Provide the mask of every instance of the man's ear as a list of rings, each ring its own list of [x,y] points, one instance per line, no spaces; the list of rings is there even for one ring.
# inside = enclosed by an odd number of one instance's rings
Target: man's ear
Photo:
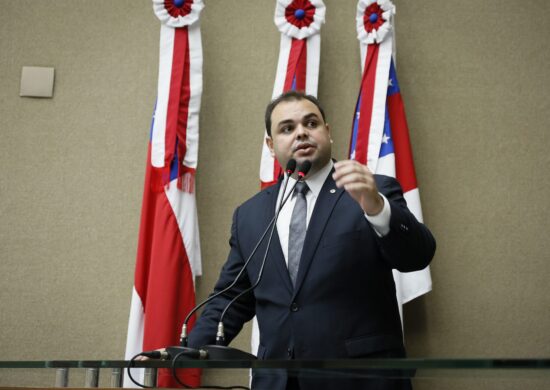
[[[327,122],[327,124],[325,124],[325,126],[327,130],[328,136],[329,134],[329,138],[331,145],[333,142],[333,141],[331,137],[330,130],[330,126]]]
[[[271,156],[274,158],[275,158],[275,155],[273,145],[273,141],[271,137],[270,136],[266,136],[265,140],[266,144],[268,147],[270,151]]]

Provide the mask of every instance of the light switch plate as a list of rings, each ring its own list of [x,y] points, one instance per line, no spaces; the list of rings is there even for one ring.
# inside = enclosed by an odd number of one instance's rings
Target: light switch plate
[[[50,67],[38,67],[24,66],[22,70],[20,92],[20,96],[31,97],[53,97],[54,73],[54,68]]]

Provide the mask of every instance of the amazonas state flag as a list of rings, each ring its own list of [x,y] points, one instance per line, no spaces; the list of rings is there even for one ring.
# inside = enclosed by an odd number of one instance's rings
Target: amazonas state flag
[[[389,73],[383,133],[375,173],[395,177],[402,186],[405,198],[409,209],[421,223],[423,219],[419,191],[417,183],[408,129],[402,97],[400,91],[393,60],[391,60]],[[404,273],[393,271],[398,301],[401,305],[430,291],[432,287],[431,277],[429,267],[416,272]],[[357,145],[361,102],[360,95],[356,108],[350,145],[350,158],[355,159]]]

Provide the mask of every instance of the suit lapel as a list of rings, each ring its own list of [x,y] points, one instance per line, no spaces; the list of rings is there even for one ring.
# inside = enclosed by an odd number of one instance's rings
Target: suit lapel
[[[298,293],[300,288],[312,262],[316,250],[319,244],[319,242],[333,209],[344,190],[343,188],[339,189],[332,178],[332,171],[328,176],[320,192],[317,200],[309,223],[303,248],[297,278],[294,296]],[[285,272],[288,274],[288,270]]]
[[[268,262],[272,262],[277,270],[283,283],[288,290],[292,293],[293,287],[285,260],[276,226],[275,227],[270,245],[268,258],[265,260]],[[269,204],[265,211],[264,218],[266,226],[273,217],[275,211],[278,206],[277,201],[278,193],[279,193],[282,181],[280,180],[277,185],[270,187],[266,192],[269,198]],[[269,238],[270,237],[266,237],[266,243]]]

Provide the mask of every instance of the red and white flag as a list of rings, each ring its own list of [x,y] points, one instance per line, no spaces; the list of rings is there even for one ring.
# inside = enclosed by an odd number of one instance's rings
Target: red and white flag
[[[419,221],[423,221],[419,194],[404,107],[397,80],[393,58],[393,16],[395,12],[395,6],[388,0],[359,0],[357,8],[356,26],[360,43],[363,76],[359,95],[355,109],[350,146],[350,157],[368,166],[372,172],[394,177],[400,182],[409,208]],[[400,309],[401,305],[432,290],[432,285],[429,267],[423,270],[409,273],[401,273],[394,270],[394,277]]]
[[[316,97],[319,74],[320,48],[320,29],[325,20],[325,6],[322,0],[277,0],[274,21],[281,33],[280,50],[272,98],[273,100],[284,92],[291,90],[299,90]],[[262,188],[275,184],[282,173],[282,169],[278,163],[271,155],[268,146],[263,142],[260,170],[260,177]]]
[[[285,92],[291,90],[298,90],[317,97],[319,73],[320,53],[320,29],[325,20],[326,8],[322,0],[277,0],[276,5],[274,21],[281,34],[280,50],[274,86],[272,96],[273,100]],[[276,183],[279,177],[283,172],[277,160],[273,157],[264,141],[262,148],[262,154],[260,168],[261,187],[265,188]],[[254,317],[251,341],[251,351],[256,354],[259,344],[259,330],[256,318]],[[266,131],[263,138],[267,137]]]
[[[198,120],[202,90],[202,48],[199,21],[199,15],[204,5],[202,0],[153,0],[153,9],[161,21],[158,91],[149,144],[136,265],[125,357],[129,359],[140,352],[178,344],[184,318],[195,305],[194,278],[201,274],[201,258],[194,183],[198,152]],[[181,380],[192,387],[200,384],[200,370],[185,370],[179,374]],[[178,387],[169,370],[159,370],[158,387]],[[143,373],[136,372],[134,376],[143,384]],[[125,377],[125,386],[132,386],[131,382]]]

